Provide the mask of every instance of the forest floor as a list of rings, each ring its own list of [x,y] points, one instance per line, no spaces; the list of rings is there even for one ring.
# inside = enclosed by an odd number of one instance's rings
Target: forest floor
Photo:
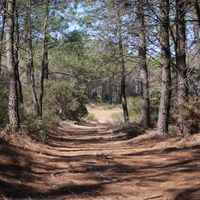
[[[149,132],[137,137],[125,132],[114,132],[105,124],[86,124],[79,125],[68,122],[62,122],[58,130],[50,133],[48,143],[44,144],[34,142],[28,138],[17,135],[12,136],[9,143],[0,139],[0,199],[43,199],[62,200],[66,199],[77,200],[115,200],[119,199],[126,200],[200,200],[200,134],[187,138],[182,138],[179,136],[160,138],[156,136],[154,131]]]

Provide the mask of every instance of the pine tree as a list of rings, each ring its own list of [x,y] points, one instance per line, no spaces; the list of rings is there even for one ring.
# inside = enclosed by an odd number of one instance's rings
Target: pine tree
[[[7,14],[6,21],[6,51],[7,65],[9,80],[9,94],[8,107],[9,121],[12,131],[14,131],[18,130],[20,122],[19,120],[18,105],[17,86],[16,65],[15,66],[14,55],[14,33],[15,27],[14,29],[15,13],[14,14],[15,7],[15,0],[8,0],[7,3],[7,9],[6,16]]]

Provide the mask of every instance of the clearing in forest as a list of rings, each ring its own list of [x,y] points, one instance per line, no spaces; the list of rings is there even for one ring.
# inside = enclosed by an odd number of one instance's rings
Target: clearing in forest
[[[121,120],[122,122],[122,110],[121,105],[107,105],[105,104],[99,105],[92,104],[87,107],[90,114],[94,115],[96,119],[97,119],[99,123],[105,123],[114,122],[118,120]]]

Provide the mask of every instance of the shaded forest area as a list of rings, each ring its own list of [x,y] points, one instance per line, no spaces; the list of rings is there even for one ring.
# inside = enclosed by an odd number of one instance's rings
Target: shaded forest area
[[[163,181],[167,178],[166,173],[177,168],[178,178],[185,177],[184,183],[179,189],[185,189],[187,182],[191,184],[189,199],[198,199],[199,182],[191,183],[190,177],[198,177],[198,158],[200,141],[199,137],[200,127],[200,0],[165,0],[161,1],[151,0],[44,0],[0,0],[0,153],[0,191],[3,196],[18,198],[52,198],[52,194],[59,199],[63,199],[65,195],[72,195],[72,199],[77,198],[76,193],[84,194],[82,198],[90,198],[89,184],[94,190],[93,198],[106,188],[104,181],[111,181],[112,185],[120,177],[115,177],[136,171],[136,176],[140,176],[139,166],[152,178],[143,177],[153,182],[156,175],[156,169],[163,171]],[[73,180],[75,172],[71,169],[71,163],[75,162],[73,167],[82,168],[76,173],[88,174],[93,173],[101,177],[97,182],[89,181],[83,188],[83,192],[75,188],[58,191],[50,186],[39,191],[40,184],[34,180],[23,180],[19,172],[23,171],[36,179],[41,175],[41,182],[45,185],[44,176],[50,165],[44,167],[45,155],[54,157],[52,162],[48,156],[48,162],[52,164],[56,162],[56,157],[60,157],[55,173],[51,167],[52,185],[55,177],[62,167],[70,168],[73,172],[60,177],[55,186],[63,183],[64,177]],[[174,199],[180,199],[188,196],[188,191],[181,196],[167,186],[163,186],[162,191],[166,190],[167,197]],[[169,151],[177,160],[191,155],[191,160],[181,163],[174,164],[164,152]],[[145,155],[167,163],[154,163],[140,157]],[[87,162],[81,158],[81,149],[89,147],[89,153],[84,149]],[[65,157],[70,152],[75,152],[74,145],[77,146],[77,154],[72,155],[71,160]],[[137,156],[141,159],[135,170],[132,165]],[[135,177],[130,175],[122,184],[128,180],[137,185]],[[137,199],[147,199],[152,195],[148,193],[143,196],[136,195]],[[156,194],[152,198],[164,199],[165,194]],[[130,187],[127,196],[121,198],[131,199]],[[100,167],[99,160],[109,165]],[[118,143],[120,152],[113,152]],[[30,162],[28,158],[37,159],[35,164]],[[146,186],[140,185],[139,189],[141,193]],[[19,186],[11,177],[21,181]],[[15,150],[19,155],[12,159],[7,157],[15,156]],[[169,182],[175,184],[171,176]],[[23,186],[27,186],[23,194],[22,190]],[[191,170],[191,176],[185,173]],[[131,149],[129,144],[136,144]],[[41,155],[41,162],[38,155],[39,151]],[[29,152],[24,154],[23,148]],[[148,166],[152,169],[152,173],[148,170]],[[113,192],[113,200],[117,197]],[[187,148],[191,151],[187,154]],[[66,160],[64,164],[61,159]],[[110,159],[114,161],[109,164]]]
[[[2,128],[9,123],[9,128],[14,131],[18,130],[21,124],[27,124],[38,119],[55,124],[61,119],[77,120],[87,115],[86,104],[90,101],[122,104],[124,122],[130,122],[130,117],[139,122],[147,129],[153,125],[157,124],[158,134],[163,135],[168,133],[169,123],[179,127],[180,131],[184,134],[198,133],[199,125],[199,81],[200,71],[199,54],[200,39],[199,32],[199,17],[199,1],[164,1],[160,2],[154,1],[67,1],[1,1],[1,50],[0,54],[1,72],[1,124]],[[132,108],[135,116],[132,118],[129,113]],[[127,101],[131,102],[129,107]]]
[[[86,103],[91,100],[100,102],[121,103],[123,111],[124,122],[130,122],[129,110],[127,104],[127,97],[138,97],[132,98],[133,103],[132,107],[137,107],[136,114],[141,116],[136,119],[147,129],[153,124],[157,124],[158,134],[162,135],[168,133],[169,123],[175,121],[181,132],[187,134],[198,132],[199,126],[199,75],[200,57],[199,49],[200,43],[199,28],[199,1],[179,1],[126,1],[48,1],[44,1],[1,1],[1,50],[0,54],[1,70],[1,121],[2,127],[8,124],[10,129],[15,131],[19,129],[20,125],[28,123],[27,119],[35,121],[38,117],[47,121],[59,121],[59,119],[70,119],[77,120],[87,115]]]

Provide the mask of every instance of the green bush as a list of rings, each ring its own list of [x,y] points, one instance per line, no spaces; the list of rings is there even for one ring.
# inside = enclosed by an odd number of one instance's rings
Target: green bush
[[[45,86],[44,107],[44,112],[47,110],[51,109],[52,118],[54,116],[58,116],[63,120],[67,119],[72,120],[78,120],[81,118],[86,116],[88,112],[86,106],[84,105],[88,102],[86,96],[78,90],[72,85],[64,81],[48,81]]]
[[[194,97],[190,97],[188,102],[184,104],[178,105],[177,108],[177,112],[175,114],[176,119],[177,117],[177,121],[183,121],[187,124],[187,127],[190,131],[190,133],[197,133],[200,129],[200,101],[199,97],[193,96]],[[181,117],[181,120],[180,119]]]
[[[152,121],[157,121],[158,117],[159,109],[160,102],[160,98],[161,94],[160,96],[160,91],[156,90],[154,91],[150,94],[150,103],[151,117]]]
[[[140,120],[141,104],[141,98],[140,96],[137,96],[133,97],[128,97],[127,100],[129,115],[129,116],[131,120],[131,121],[138,122]]]
[[[134,97],[128,97],[127,100],[129,115],[131,121],[138,122],[140,121],[141,105],[141,96],[136,96]],[[159,91],[155,91],[151,93],[150,97],[150,101],[151,119],[154,121],[156,121],[158,117],[159,108],[160,100],[160,93]]]
[[[27,115],[27,117],[25,121],[24,120],[22,127],[21,125],[22,132],[23,130],[23,126],[25,129],[25,131],[32,139],[43,142],[45,142],[49,139],[48,134],[49,128],[48,124],[50,123],[46,120],[35,117],[36,116]]]

